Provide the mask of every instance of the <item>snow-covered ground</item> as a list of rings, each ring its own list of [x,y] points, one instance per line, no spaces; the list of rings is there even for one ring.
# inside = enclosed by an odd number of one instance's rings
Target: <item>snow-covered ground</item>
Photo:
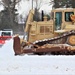
[[[6,44],[0,48],[0,75],[75,75],[75,56],[65,56],[63,55],[64,56],[59,56],[45,55],[40,56],[36,55],[26,55],[28,54],[21,56],[14,56],[13,45],[13,39],[12,39],[8,41],[6,41]]]

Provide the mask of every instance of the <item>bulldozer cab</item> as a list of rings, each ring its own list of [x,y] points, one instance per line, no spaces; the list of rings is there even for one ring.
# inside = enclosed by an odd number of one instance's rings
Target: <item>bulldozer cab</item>
[[[70,15],[74,14],[73,15],[75,14],[75,10],[72,8],[61,8],[63,9],[59,8],[57,9],[52,10],[52,15],[53,13],[52,17],[54,21],[54,29],[57,30],[65,29],[65,27],[69,27],[67,26],[72,25],[72,21],[70,17]]]

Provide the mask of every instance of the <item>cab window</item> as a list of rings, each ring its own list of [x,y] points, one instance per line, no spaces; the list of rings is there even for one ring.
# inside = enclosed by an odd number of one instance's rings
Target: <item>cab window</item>
[[[71,21],[70,16],[72,14],[74,14],[74,12],[65,12],[65,21],[70,22]]]

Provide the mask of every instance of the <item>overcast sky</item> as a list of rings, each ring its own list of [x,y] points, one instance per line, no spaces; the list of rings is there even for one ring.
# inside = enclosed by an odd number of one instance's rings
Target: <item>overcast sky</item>
[[[18,6],[18,10],[19,14],[27,14],[27,13],[32,7],[32,2],[31,1],[33,0],[28,1],[30,2],[23,0],[22,0],[19,7]],[[47,12],[51,10],[52,9],[52,5],[49,6],[49,4],[50,0],[44,0],[44,2],[40,9],[41,10],[43,10]],[[35,4],[34,3],[34,5],[35,5]]]

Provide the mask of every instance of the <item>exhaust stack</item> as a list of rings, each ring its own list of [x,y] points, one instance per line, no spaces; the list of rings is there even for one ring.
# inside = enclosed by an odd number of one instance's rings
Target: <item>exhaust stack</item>
[[[42,15],[41,13],[42,17],[42,21],[44,21],[44,11],[42,9]]]

